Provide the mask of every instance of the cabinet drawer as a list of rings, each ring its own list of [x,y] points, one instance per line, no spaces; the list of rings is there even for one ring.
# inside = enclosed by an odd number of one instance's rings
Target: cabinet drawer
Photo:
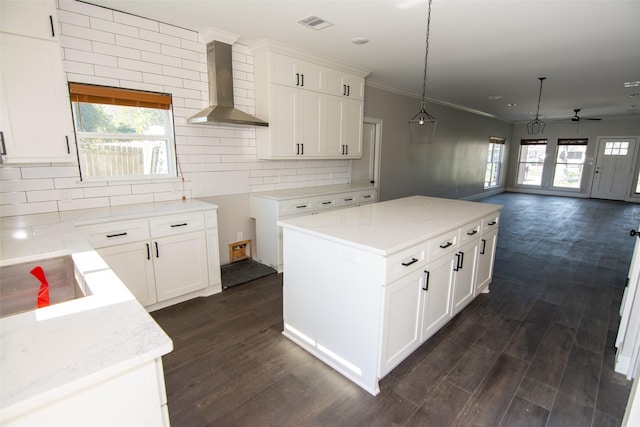
[[[333,208],[337,207],[337,199],[335,195],[330,195],[326,196],[320,197],[316,199],[315,204],[318,210],[321,210]]]
[[[459,242],[459,229],[457,228],[448,232],[435,237],[429,241],[429,256],[428,261],[430,262],[453,252],[457,249]]]
[[[83,227],[79,227],[82,233],[94,248],[100,248],[140,241],[149,240],[149,229],[147,221],[118,221]]]
[[[428,257],[428,243],[419,244],[399,252],[387,258],[386,267],[386,285],[405,275],[408,274],[425,265]]]
[[[481,232],[483,236],[484,235],[498,228],[499,224],[500,212],[498,212],[491,215],[485,217],[482,221],[482,228]]]
[[[206,211],[204,212],[205,218],[205,225],[207,229],[212,228],[217,228],[217,211],[215,210],[209,210],[211,211]]]
[[[204,216],[202,212],[195,212],[191,213],[159,217],[150,219],[150,231],[152,238],[178,234],[205,229],[204,228]]]
[[[361,191],[359,192],[357,197],[358,203],[371,203],[377,201],[377,192],[374,190],[367,190],[365,191]]]
[[[465,225],[460,228],[460,244],[463,244],[468,241],[479,238],[481,234],[482,224],[482,220],[477,220]]]
[[[348,206],[356,204],[358,201],[358,197],[357,193],[345,193],[337,195],[337,200],[338,206]]]
[[[315,210],[315,205],[313,199],[309,198],[310,199],[299,199],[286,201],[279,204],[279,215],[281,216],[298,215],[308,213],[310,213]]]

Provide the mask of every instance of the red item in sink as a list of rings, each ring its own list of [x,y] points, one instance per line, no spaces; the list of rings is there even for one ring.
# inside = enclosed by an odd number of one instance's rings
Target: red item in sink
[[[41,283],[38,294],[37,303],[37,308],[45,307],[50,305],[49,289],[49,285],[45,276],[44,271],[41,266],[37,266],[32,269],[30,273],[38,279]]]

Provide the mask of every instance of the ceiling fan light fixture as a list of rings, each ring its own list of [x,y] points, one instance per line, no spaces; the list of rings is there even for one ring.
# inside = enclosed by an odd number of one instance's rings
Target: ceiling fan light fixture
[[[428,5],[426,36],[426,44],[424,61],[423,86],[420,111],[409,120],[409,135],[411,144],[428,144],[432,142],[435,132],[436,122],[436,118],[427,112],[425,107],[426,103],[427,68],[429,48],[429,41],[431,14],[431,8],[432,0],[429,0]]]
[[[545,123],[539,119],[539,114],[542,89],[543,82],[547,77],[539,77],[540,83],[538,102],[537,107],[535,119],[527,123],[527,131],[529,135],[538,135],[544,133]]]

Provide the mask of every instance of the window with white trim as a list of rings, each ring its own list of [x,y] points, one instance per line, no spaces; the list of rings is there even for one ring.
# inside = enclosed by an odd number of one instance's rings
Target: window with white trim
[[[582,176],[583,167],[585,162],[588,139],[558,139],[558,143],[553,182],[553,187],[573,189],[580,189]]]
[[[135,179],[164,178],[176,176],[176,162],[171,95],[167,94],[74,83],[70,83],[69,87],[78,145],[78,156],[82,179]]]
[[[542,176],[546,154],[547,143],[547,139],[522,139],[520,145],[520,151],[518,161],[517,177],[516,181],[518,185],[531,186],[541,186],[542,182]]]
[[[505,138],[490,137],[487,159],[484,187],[486,189],[497,187],[500,185],[500,177],[502,169],[504,150],[505,142]]]

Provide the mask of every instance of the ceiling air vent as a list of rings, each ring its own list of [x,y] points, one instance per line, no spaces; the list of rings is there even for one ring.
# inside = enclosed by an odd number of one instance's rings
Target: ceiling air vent
[[[333,24],[317,16],[313,15],[298,21],[298,23],[315,30],[321,30],[333,25]]]

